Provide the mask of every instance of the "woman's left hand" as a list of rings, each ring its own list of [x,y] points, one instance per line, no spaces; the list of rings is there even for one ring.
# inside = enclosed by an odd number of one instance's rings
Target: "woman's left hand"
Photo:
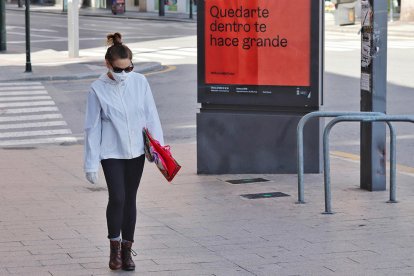
[[[96,184],[98,181],[98,176],[97,172],[87,172],[86,175],[86,179],[92,184]]]

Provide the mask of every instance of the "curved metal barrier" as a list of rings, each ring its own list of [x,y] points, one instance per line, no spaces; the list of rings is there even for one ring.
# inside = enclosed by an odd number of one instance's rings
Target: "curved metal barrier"
[[[327,124],[324,131],[323,140],[324,169],[324,179],[325,201],[325,210],[324,214],[333,214],[331,201],[332,201],[331,193],[330,168],[329,145],[329,135],[331,130],[334,126],[340,122],[348,122],[352,121],[365,122],[386,122],[390,129],[390,149],[391,153],[390,158],[390,198],[389,203],[396,203],[396,138],[395,131],[390,122],[409,122],[414,123],[414,116],[392,115],[383,115],[379,116],[375,115],[373,116],[342,116],[334,119]]]
[[[302,117],[298,124],[297,129],[297,162],[298,184],[298,201],[297,203],[301,204],[305,204],[304,197],[304,151],[303,134],[303,130],[306,124],[309,120],[313,118],[328,117],[351,116],[376,116],[385,115],[384,113],[378,112],[335,112],[318,111],[309,113]]]

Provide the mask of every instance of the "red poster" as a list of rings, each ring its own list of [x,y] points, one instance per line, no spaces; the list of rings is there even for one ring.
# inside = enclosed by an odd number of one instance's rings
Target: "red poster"
[[[310,42],[311,20],[310,16],[311,0],[205,0],[205,44],[206,84],[215,84],[256,85],[286,86],[310,86]]]

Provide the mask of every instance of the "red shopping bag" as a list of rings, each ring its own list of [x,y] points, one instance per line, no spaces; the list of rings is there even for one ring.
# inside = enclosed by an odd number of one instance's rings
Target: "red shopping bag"
[[[156,140],[152,137],[147,128],[143,129],[145,154],[148,161],[155,163],[158,168],[167,180],[171,182],[180,169],[181,167],[173,157],[170,151],[170,146],[163,146]]]

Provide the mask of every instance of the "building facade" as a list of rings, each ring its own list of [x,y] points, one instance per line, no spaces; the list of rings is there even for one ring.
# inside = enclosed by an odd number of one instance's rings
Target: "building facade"
[[[196,13],[197,9],[197,0],[167,0],[163,0],[165,7],[165,13],[189,13],[190,9],[190,1],[193,6],[193,12]],[[153,12],[158,12],[159,6],[159,0],[125,0],[125,7],[126,11]],[[88,7],[102,9],[111,9],[112,2],[117,0],[79,0],[81,7]],[[32,4],[44,5],[67,6],[67,0],[31,0]],[[16,3],[17,5],[17,0],[6,0],[7,3]]]

